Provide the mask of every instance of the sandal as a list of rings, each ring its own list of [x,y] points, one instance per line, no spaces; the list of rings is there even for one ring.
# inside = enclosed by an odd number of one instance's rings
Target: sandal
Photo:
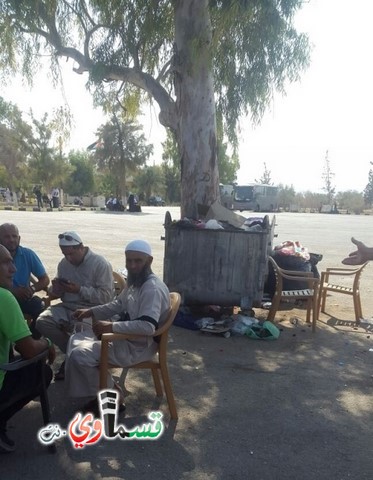
[[[59,368],[59,370],[55,373],[54,378],[55,381],[61,381],[65,379],[65,361],[63,361],[63,362]]]

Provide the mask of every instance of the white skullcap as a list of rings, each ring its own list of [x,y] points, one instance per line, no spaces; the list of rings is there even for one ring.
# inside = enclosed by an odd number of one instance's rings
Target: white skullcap
[[[144,240],[139,239],[137,240],[131,241],[125,248],[125,252],[130,251],[135,251],[147,254],[147,255],[152,256],[151,247],[149,243]]]
[[[74,231],[68,231],[58,235],[59,241],[59,245],[62,246],[76,246],[82,244],[82,241],[80,236]]]

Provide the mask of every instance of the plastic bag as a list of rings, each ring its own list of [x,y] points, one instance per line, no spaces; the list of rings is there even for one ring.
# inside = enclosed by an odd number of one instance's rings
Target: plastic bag
[[[299,241],[286,241],[281,244],[274,246],[274,253],[277,255],[285,255],[299,257],[306,261],[310,261],[310,255],[307,248],[302,246]]]
[[[256,318],[238,314],[232,316],[233,320],[233,325],[232,323],[231,331],[233,334],[240,335],[245,335],[247,329],[258,323],[258,321]]]
[[[254,339],[269,340],[273,340],[278,338],[280,334],[280,330],[270,321],[266,321],[262,324],[253,325],[246,330],[245,334],[250,338]]]

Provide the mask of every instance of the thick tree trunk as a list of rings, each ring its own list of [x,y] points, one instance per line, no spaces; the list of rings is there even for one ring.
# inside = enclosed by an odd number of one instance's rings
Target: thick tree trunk
[[[177,135],[181,160],[181,217],[198,218],[198,204],[210,205],[219,197],[219,179],[217,163],[216,126],[212,63],[210,52],[211,42],[211,26],[208,5],[208,0],[176,0],[175,5],[175,46],[176,50],[175,69],[175,84],[179,122],[177,128]]]

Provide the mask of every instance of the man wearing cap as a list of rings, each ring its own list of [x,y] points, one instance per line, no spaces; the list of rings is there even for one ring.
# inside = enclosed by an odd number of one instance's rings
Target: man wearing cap
[[[101,344],[99,338],[104,333],[129,333],[143,336],[134,340],[112,342],[109,346],[109,362],[124,367],[140,362],[150,360],[157,350],[157,345],[152,336],[157,327],[165,321],[170,308],[170,295],[167,286],[152,272],[151,267],[153,259],[149,243],[143,240],[136,240],[129,243],[125,249],[127,276],[127,288],[123,290],[115,300],[105,305],[96,306],[88,309],[79,309],[74,313],[78,321],[92,316],[93,322],[93,335],[86,332],[76,333],[71,337],[68,350],[66,366],[66,377],[69,396],[75,397],[84,397],[91,399],[85,406],[85,410],[97,410],[97,401],[96,396],[99,389],[99,371],[97,367],[99,365]],[[109,389],[115,383],[110,378]]]
[[[34,323],[44,308],[41,298],[34,293],[46,289],[50,281],[45,269],[40,259],[34,251],[20,245],[20,238],[19,231],[16,225],[9,223],[0,224],[0,244],[6,247],[13,259],[16,269],[13,279],[13,284],[10,290],[16,298],[24,314],[30,315],[33,321],[31,327],[34,337],[40,336],[34,329]],[[34,276],[35,282],[31,283],[31,276]]]
[[[106,303],[114,298],[114,288],[112,268],[110,264],[104,257],[94,253],[88,247],[84,246],[81,238],[75,230],[62,233],[58,236],[60,248],[64,257],[58,265],[56,278],[52,279],[52,286],[49,293],[52,299],[60,298],[61,302],[46,309],[37,319],[37,328],[39,332],[52,340],[57,347],[65,354],[70,335],[74,331],[75,319],[72,315],[76,309],[87,308]],[[55,380],[64,380],[64,362],[55,376]]]

